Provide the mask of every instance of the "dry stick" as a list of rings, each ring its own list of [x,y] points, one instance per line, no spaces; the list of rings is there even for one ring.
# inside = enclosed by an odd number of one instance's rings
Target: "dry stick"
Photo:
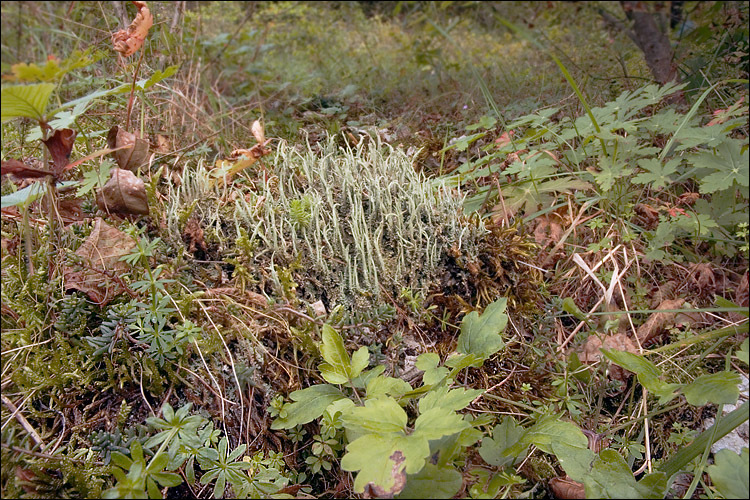
[[[4,395],[2,395],[2,401],[12,413],[12,414],[3,426],[3,429],[13,416],[31,436],[34,441],[43,448],[46,446],[42,439],[36,431],[20,412],[20,409],[15,406],[12,401]],[[31,392],[21,404],[21,408],[27,399],[33,395],[34,391]]]
[[[199,300],[198,302],[207,318],[217,333],[229,356],[232,370],[238,390],[241,408],[241,415],[244,415],[244,397],[238,377],[235,370],[234,361],[230,351],[220,331],[213,321],[202,301]],[[223,397],[221,401],[222,417],[225,433],[228,437],[225,421],[226,420]],[[240,436],[242,434],[244,422],[240,417]],[[207,371],[209,367],[206,365]],[[203,359],[202,353],[201,358]],[[197,348],[197,341],[196,346]]]
[[[0,447],[11,450],[20,453],[40,458],[51,460],[66,460],[77,463],[86,464],[92,464],[98,466],[105,466],[104,462],[96,461],[89,462],[85,460],[72,458],[63,456],[57,456],[45,453],[36,452],[15,446],[11,446],[4,443],[0,443]]]
[[[131,87],[131,91],[128,104],[126,122],[126,131],[130,132],[130,120],[133,102],[134,98],[134,94],[138,72],[145,53],[145,49],[141,48],[141,53],[135,70],[133,76],[133,82]]]

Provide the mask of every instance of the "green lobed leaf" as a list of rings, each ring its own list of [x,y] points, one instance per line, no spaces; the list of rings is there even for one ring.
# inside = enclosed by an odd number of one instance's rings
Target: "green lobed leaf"
[[[351,362],[341,337],[330,325],[324,324],[322,330],[322,339],[321,354],[326,362],[320,366],[320,370],[323,377],[330,383],[346,383],[351,377]],[[329,377],[333,379],[329,381]]]
[[[470,427],[470,424],[452,410],[441,407],[435,407],[420,414],[415,423],[414,430],[414,434],[418,434],[429,440],[438,439],[447,436],[459,433]]]
[[[422,498],[426,499],[451,498],[458,492],[464,482],[461,473],[451,466],[445,467],[444,468],[427,462],[421,471],[413,475],[408,475],[406,485],[403,490],[396,498]]]
[[[445,384],[441,386],[434,388],[423,397],[419,402],[419,407],[421,414],[433,408],[443,408],[454,411],[460,410],[464,408],[476,398],[484,392],[483,390],[465,390],[460,388],[449,390]]]
[[[623,458],[615,450],[607,449],[602,451],[594,460],[591,472],[583,477],[582,480],[585,486],[586,498],[602,498],[606,499],[615,498],[664,498],[667,485],[667,476],[661,472],[650,474],[643,478],[640,482],[636,482],[632,472]]]
[[[392,377],[376,377],[371,379],[366,388],[367,398],[371,399],[383,396],[389,395],[393,397],[398,398],[412,390],[411,384],[401,379]]]
[[[360,375],[365,368],[369,365],[369,352],[367,346],[363,346],[353,353],[351,360],[351,369],[350,378],[354,378]]]
[[[271,424],[271,429],[290,429],[302,424],[308,423],[321,416],[327,407],[333,402],[345,396],[334,386],[327,384],[320,384],[305,389],[292,392],[289,397],[295,402],[285,404],[283,408],[287,411],[286,416],[282,418],[278,418]]]
[[[524,450],[518,456],[504,456],[503,452],[520,440],[524,433],[524,429],[521,425],[517,424],[514,418],[510,416],[506,416],[492,431],[492,437],[486,436],[482,438],[482,442],[478,452],[484,461],[493,466],[502,467],[517,462],[525,456]]]
[[[506,312],[507,298],[500,298],[488,306],[481,316],[475,311],[468,314],[463,320],[461,326],[461,334],[459,334],[457,352],[464,354],[473,354],[482,359],[486,359],[504,347],[504,343],[500,334],[506,327],[508,320]]]
[[[750,451],[748,447],[744,447],[740,455],[728,449],[723,449],[715,455],[715,464],[707,467],[707,471],[718,491],[726,498],[748,498],[750,494],[750,489],[748,471],[750,468]]]
[[[356,431],[366,431],[381,434],[386,434],[403,432],[406,427],[407,421],[407,416],[405,412],[394,399],[387,397],[380,397],[373,399],[367,399],[364,406],[353,407],[349,411],[342,415],[342,420],[346,428]]]
[[[703,375],[696,378],[693,382],[682,387],[682,392],[689,404],[697,406],[703,406],[709,402],[716,404],[734,404],[737,400],[739,396],[739,389],[740,377],[738,373],[728,371],[718,372],[718,373]]]
[[[563,443],[576,448],[587,448],[588,444],[588,440],[581,430],[574,424],[570,422],[559,420],[558,416],[544,416],[538,420],[534,425],[528,428],[519,441],[507,449],[503,453],[504,456],[515,457],[520,456],[532,443],[546,453],[554,454],[552,443]]]
[[[440,359],[439,355],[433,352],[429,352],[418,355],[415,365],[418,369],[424,371],[423,378],[423,383],[426,385],[432,385],[441,381],[448,373],[448,369],[444,367],[439,367]]]
[[[30,85],[18,85],[3,87],[1,91],[0,106],[0,117],[2,122],[21,117],[31,118],[37,121],[42,121],[51,95],[57,85],[50,83],[39,83]]]
[[[347,453],[342,457],[341,468],[346,471],[359,471],[354,483],[354,491],[361,494],[367,484],[372,483],[387,491],[393,490],[399,473],[403,473],[406,466],[403,462],[398,463],[398,457],[393,458],[395,447],[392,439],[376,434],[367,434],[346,445]]]

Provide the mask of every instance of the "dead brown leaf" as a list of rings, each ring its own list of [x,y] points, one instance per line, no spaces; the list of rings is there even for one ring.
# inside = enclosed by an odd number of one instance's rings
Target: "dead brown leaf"
[[[124,283],[116,278],[128,270],[125,262],[120,261],[121,257],[130,253],[136,245],[135,241],[125,233],[107,224],[102,218],[96,217],[94,228],[89,236],[75,253],[82,261],[64,265],[63,276],[66,290],[78,290],[84,292],[91,300],[100,305],[105,305],[118,295],[125,291]]]
[[[144,1],[133,1],[133,3],[138,9],[138,13],[133,21],[126,30],[119,30],[112,35],[112,41],[115,51],[126,57],[131,55],[141,48],[148,34],[149,29],[153,24],[153,17]]]
[[[552,244],[555,244],[560,241],[564,232],[560,223],[557,221],[558,217],[545,215],[536,219],[536,226],[534,230],[534,237],[537,244],[544,248]]]
[[[644,345],[661,333],[666,328],[674,324],[675,322],[676,313],[670,312],[659,312],[652,313],[648,320],[637,329],[637,337],[641,345]],[[685,303],[685,299],[676,299],[672,300],[664,300],[656,309],[662,310],[667,309],[679,309]]]
[[[636,345],[626,333],[617,333],[615,334],[606,336],[603,341],[597,335],[589,335],[581,350],[579,356],[581,363],[590,364],[598,362],[602,358],[601,348],[628,352],[638,355],[638,349]],[[617,365],[613,364],[609,370],[609,374],[610,378],[624,382],[629,378],[630,373]]]
[[[182,233],[182,239],[187,246],[188,251],[193,254],[199,251],[204,253],[208,250],[204,238],[204,232],[197,218],[194,217],[189,219]]]
[[[149,215],[149,210],[144,181],[128,170],[112,168],[110,178],[103,188],[98,192],[96,198],[97,206],[102,210],[110,214],[119,216],[138,215]]]
[[[585,493],[585,488],[584,484],[570,479],[567,475],[563,478],[556,477],[549,480],[549,485],[555,497],[562,499],[582,499],[586,498]]]
[[[109,130],[107,138],[108,147],[112,149],[118,149],[114,153],[115,158],[119,168],[137,172],[140,167],[146,163],[149,153],[149,142],[115,125]]]
[[[641,219],[641,225],[647,229],[655,229],[658,224],[659,220],[659,211],[655,209],[649,205],[643,203],[639,203],[635,205],[634,209],[636,213]]]
[[[713,291],[716,286],[716,282],[714,272],[710,263],[691,263],[689,266],[691,270],[690,276],[697,284],[701,291],[708,289],[708,291]]]

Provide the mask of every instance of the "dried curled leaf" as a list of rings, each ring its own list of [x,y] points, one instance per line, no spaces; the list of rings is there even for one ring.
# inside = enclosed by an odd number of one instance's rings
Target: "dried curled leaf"
[[[136,245],[135,241],[125,233],[109,225],[100,218],[96,218],[95,225],[90,235],[75,253],[81,261],[64,265],[63,274],[66,290],[78,290],[84,292],[91,300],[100,305],[105,305],[125,290],[122,283],[115,278],[127,271],[127,265],[119,259],[131,252]]]
[[[149,210],[144,182],[130,171],[117,168],[112,169],[110,178],[103,188],[97,194],[96,198],[97,206],[102,210],[111,214],[120,216],[135,215],[147,215]]]
[[[126,57],[135,53],[144,43],[150,28],[153,24],[153,17],[144,1],[134,1],[133,3],[138,9],[138,13],[133,21],[126,30],[120,30],[112,35],[112,42],[115,50]]]
[[[117,149],[114,154],[117,163],[120,168],[129,170],[135,172],[147,161],[149,150],[149,142],[115,125],[109,130],[107,138],[108,147],[112,149]]]

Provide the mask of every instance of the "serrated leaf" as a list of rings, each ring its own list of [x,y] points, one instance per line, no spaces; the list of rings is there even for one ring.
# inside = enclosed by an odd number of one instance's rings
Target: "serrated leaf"
[[[423,413],[434,408],[444,408],[454,412],[463,409],[484,391],[480,390],[466,390],[459,388],[450,390],[444,385],[440,387],[434,388],[429,392],[420,400],[419,405],[420,412]]]
[[[286,416],[282,418],[278,418],[271,424],[271,429],[291,429],[298,425],[307,423],[321,416],[327,407],[333,402],[344,397],[342,393],[334,386],[326,384],[320,384],[305,389],[292,392],[289,397],[295,402],[285,404],[283,408],[286,410]]]
[[[45,112],[51,95],[57,85],[50,83],[41,83],[29,85],[19,85],[3,87],[1,91],[0,110],[0,117],[2,122],[12,119],[21,117],[25,117],[40,121],[44,119]]]
[[[351,360],[351,369],[350,378],[358,377],[362,372],[368,366],[369,362],[369,352],[367,346],[363,346],[353,353]]]
[[[414,429],[414,433],[422,436],[429,440],[438,439],[458,433],[470,427],[469,423],[462,419],[462,417],[451,410],[440,407],[435,407],[420,414],[415,423]]]
[[[371,399],[387,395],[398,398],[412,390],[412,388],[410,384],[404,380],[392,377],[374,377],[367,385],[366,393],[368,399]]]
[[[716,373],[704,375],[700,376],[689,384],[683,386],[682,391],[689,404],[697,406],[703,406],[709,402],[716,404],[734,404],[737,400],[739,396],[739,390],[740,376],[736,372],[724,371]]]
[[[386,397],[365,400],[365,406],[354,407],[341,417],[347,429],[353,429],[355,432],[360,431],[365,431],[383,434],[396,433],[403,432],[406,427],[407,421],[407,416],[405,412],[394,399]]]
[[[716,148],[715,153],[707,152],[699,154],[696,163],[703,167],[709,168],[715,171],[700,179],[700,193],[711,193],[730,188],[735,181],[741,186],[748,187],[750,183],[750,159],[747,147],[742,145],[741,141],[733,139],[727,139]]]
[[[347,452],[341,459],[341,469],[352,472],[358,471],[354,484],[355,492],[362,493],[367,485],[374,486],[390,496],[400,492],[403,487],[404,474],[407,467],[405,453],[398,448],[398,443],[391,438],[375,434],[367,434],[346,445]],[[429,453],[429,446],[425,452]]]
[[[423,378],[423,383],[426,385],[432,385],[441,381],[449,372],[447,368],[438,366],[440,362],[440,358],[437,353],[429,352],[418,355],[415,365],[418,369],[424,371]]]
[[[499,425],[496,425],[492,432],[492,437],[486,436],[482,438],[482,443],[479,449],[479,453],[483,460],[489,464],[494,466],[503,467],[518,461],[525,456],[525,452],[521,452],[518,456],[504,456],[503,452],[518,442],[525,432],[522,426],[516,423],[515,419],[510,416],[505,416]]]
[[[428,462],[417,474],[407,476],[406,486],[401,493],[395,498],[422,498],[426,499],[439,498],[451,498],[458,492],[462,485],[463,481],[462,475],[453,467],[439,467]]]
[[[680,384],[673,384],[664,382],[661,378],[662,372],[658,367],[644,357],[639,355],[623,351],[601,349],[604,355],[611,361],[621,367],[636,374],[639,382],[647,389],[659,398],[659,404],[665,404],[672,400],[678,394],[675,392],[683,386]]]
[[[506,327],[508,319],[506,312],[507,298],[500,298],[488,306],[481,316],[474,310],[463,319],[461,326],[461,334],[459,334],[457,352],[465,354],[473,354],[479,358],[486,359],[504,347],[505,345],[500,334]]]
[[[581,430],[573,423],[560,420],[555,416],[546,416],[541,418],[532,426],[526,430],[526,431],[518,442],[503,452],[504,456],[516,457],[525,451],[529,445],[533,444],[546,453],[554,454],[552,443],[564,443],[570,446],[578,448],[586,448],[588,445],[588,440]]]
[[[678,157],[669,160],[666,164],[662,165],[661,161],[655,158],[647,158],[639,160],[638,166],[646,171],[633,177],[633,182],[640,184],[651,184],[652,189],[660,190],[670,185],[673,181],[673,177],[677,172],[677,168],[680,164],[682,159]]]
[[[590,473],[583,478],[587,498],[663,498],[666,492],[667,480],[665,473],[658,472],[648,475],[639,482],[635,480],[632,472],[623,458],[615,450],[605,449],[595,459]]]
[[[344,384],[348,382],[349,378],[345,375],[340,373],[340,369],[335,368],[331,365],[327,363],[321,363],[318,367],[322,377],[330,384]]]
[[[707,467],[707,471],[718,491],[726,498],[747,498],[750,493],[750,489],[748,471],[750,467],[750,451],[748,447],[744,447],[740,455],[728,449],[723,449],[715,455],[715,464]]]
[[[351,378],[351,363],[342,338],[330,325],[324,324],[322,330],[322,337],[323,343],[321,347],[321,354],[326,362],[320,367],[321,372],[325,379],[331,383],[344,383]],[[336,380],[334,381],[330,380],[329,377]]]

